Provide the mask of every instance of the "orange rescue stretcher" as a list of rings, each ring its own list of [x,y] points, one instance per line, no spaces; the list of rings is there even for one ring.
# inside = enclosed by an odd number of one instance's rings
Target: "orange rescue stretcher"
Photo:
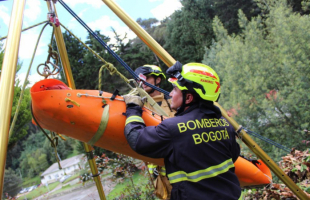
[[[126,111],[126,106],[121,96],[116,96],[115,100],[111,100],[112,94],[104,92],[99,96],[99,90],[72,90],[67,85],[60,81],[55,79],[46,79],[36,83],[31,89],[32,105],[33,116],[41,127],[70,137],[89,144],[93,145],[115,152],[123,154],[152,163],[162,166],[164,163],[163,159],[156,159],[143,156],[133,151],[130,147],[124,135],[124,129],[126,116],[122,114]],[[259,164],[254,165],[253,163],[241,157],[239,157],[235,163],[235,172],[240,182],[241,187],[248,186],[254,186],[265,185],[271,183],[272,179],[270,170],[262,161],[258,160]],[[161,117],[147,109],[143,108],[144,111],[142,117],[147,126],[157,126],[161,121]]]

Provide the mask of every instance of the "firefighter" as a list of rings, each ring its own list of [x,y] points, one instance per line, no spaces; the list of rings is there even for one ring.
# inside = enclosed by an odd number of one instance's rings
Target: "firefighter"
[[[159,66],[153,65],[145,65],[138,67],[135,71],[135,72],[139,77],[141,79],[149,83],[158,87],[160,87],[161,82],[166,79],[166,77],[162,71]],[[142,84],[143,88],[168,115],[169,117],[173,117],[175,113],[176,112],[171,109],[169,97],[164,96],[164,94],[154,89],[149,87],[144,84]],[[156,165],[152,164],[148,164],[147,166],[150,173],[151,174],[152,174],[154,179],[156,179],[159,173],[163,176],[166,176],[166,170],[164,166],[160,167]]]
[[[142,155],[154,158],[164,158],[168,178],[173,187],[171,195],[171,199],[214,199],[235,200],[239,198],[241,194],[241,190],[239,182],[234,170],[234,163],[238,157],[240,152],[240,148],[235,137],[236,135],[232,126],[221,114],[220,109],[212,103],[218,100],[220,93],[220,81],[218,76],[212,68],[206,65],[198,63],[190,63],[183,66],[178,61],[166,71],[171,78],[169,80],[173,85],[173,89],[170,94],[171,98],[171,107],[177,110],[176,116],[165,120],[157,126],[150,126],[146,127],[142,118],[142,111],[141,107],[143,103],[140,97],[134,96],[123,96],[127,106],[126,114],[127,118],[124,133],[129,144],[133,150]]]
[[[154,65],[143,65],[145,66],[138,67],[135,71],[135,72],[139,77],[141,79],[144,81],[156,86],[159,87],[162,81],[166,79],[166,77],[162,71],[158,66]],[[162,93],[144,84],[142,84],[143,89],[147,92],[168,115],[169,117],[173,117],[175,113],[170,107],[169,96],[166,96]],[[150,106],[146,105],[146,106],[150,108]]]

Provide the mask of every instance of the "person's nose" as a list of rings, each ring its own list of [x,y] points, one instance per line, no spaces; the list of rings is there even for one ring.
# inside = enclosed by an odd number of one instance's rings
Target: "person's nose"
[[[169,94],[170,97],[172,97],[172,92],[173,92],[172,90]]]

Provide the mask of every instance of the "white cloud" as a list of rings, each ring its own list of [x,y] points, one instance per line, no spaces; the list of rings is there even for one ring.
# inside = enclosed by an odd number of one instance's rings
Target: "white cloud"
[[[68,4],[71,7],[73,7],[77,5],[78,4],[87,4],[92,6],[92,7],[97,9],[104,5],[105,4],[101,1],[103,0],[68,0],[64,3]]]
[[[74,18],[70,20],[67,27],[69,30],[74,30],[77,26],[77,24],[75,20],[74,19]]]
[[[39,0],[27,0],[26,7],[25,12],[24,10],[24,15],[27,20],[33,21],[35,20],[40,16],[42,7],[41,5],[41,1]]]
[[[22,33],[21,40],[20,39],[19,57],[21,60],[25,59],[29,59],[31,58],[37,41],[39,34],[39,32],[35,29],[31,29],[27,31]],[[35,57],[36,56],[38,56],[45,52],[47,52],[47,43],[43,40],[42,36],[37,49]]]
[[[91,22],[87,24],[92,30],[100,30],[102,35],[109,36],[111,39],[110,43],[115,43],[114,34],[112,30],[112,27],[116,32],[117,34],[121,35],[121,37],[125,35],[126,32],[127,34],[127,39],[132,39],[136,37],[136,35],[126,26],[125,25],[123,26],[117,21],[113,20],[108,16],[102,16],[102,17],[95,21]]]
[[[174,11],[179,10],[182,8],[182,5],[179,0],[164,0],[164,2],[155,8],[151,10],[151,12],[158,20],[162,20],[167,17],[171,15]]]
[[[30,74],[28,77],[28,81],[30,82],[27,86],[27,87],[31,87],[37,82],[44,79],[44,77],[39,75],[40,74],[34,73],[36,74]],[[26,72],[21,72],[23,73],[19,73],[17,74],[17,78],[19,81],[19,86],[23,86],[25,78],[26,78]]]
[[[9,26],[10,19],[10,15],[8,13],[8,7],[7,9],[4,5],[0,5],[0,17],[1,15],[0,19],[2,19],[2,20],[6,26]]]

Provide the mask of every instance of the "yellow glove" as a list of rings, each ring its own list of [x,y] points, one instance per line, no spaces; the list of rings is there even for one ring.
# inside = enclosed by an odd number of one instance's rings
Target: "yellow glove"
[[[137,105],[141,107],[143,107],[145,100],[138,96],[130,95],[124,95],[123,97],[126,104],[126,105],[131,104]]]

